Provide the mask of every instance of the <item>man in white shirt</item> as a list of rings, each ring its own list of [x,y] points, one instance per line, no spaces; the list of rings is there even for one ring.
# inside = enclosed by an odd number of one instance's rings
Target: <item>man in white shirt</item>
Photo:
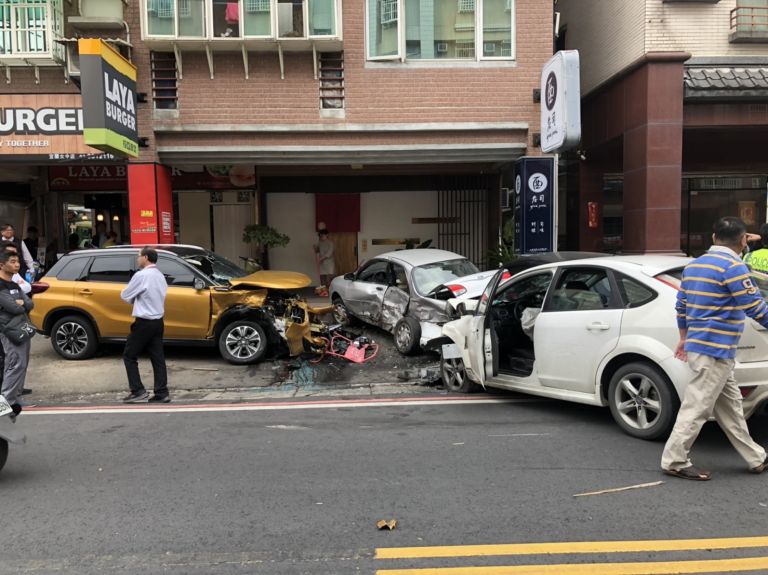
[[[167,370],[164,357],[163,342],[164,325],[163,320],[167,283],[163,274],[156,266],[158,255],[154,249],[145,246],[137,257],[138,270],[132,277],[128,285],[120,294],[124,302],[134,305],[132,314],[135,319],[127,340],[123,356],[131,393],[122,400],[127,403],[151,402],[170,403],[170,398],[167,383]],[[154,394],[151,399],[141,380],[138,365],[138,357],[146,349],[153,367],[154,381]]]

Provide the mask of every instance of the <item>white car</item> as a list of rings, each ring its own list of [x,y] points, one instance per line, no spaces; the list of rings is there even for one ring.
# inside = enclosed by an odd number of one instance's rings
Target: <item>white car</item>
[[[675,304],[682,271],[691,258],[670,256],[607,256],[553,262],[532,267],[504,281],[500,270],[477,302],[466,302],[463,317],[443,325],[441,364],[442,377],[449,391],[468,392],[481,385],[585,404],[608,406],[619,427],[632,436],[647,439],[665,438],[671,430],[685,389],[693,374],[686,363],[673,357],[680,336],[676,323]],[[742,391],[744,412],[747,417],[764,407],[768,399],[768,330],[748,319],[737,351],[735,375]],[[767,284],[758,279],[761,289]]]
[[[393,333],[395,346],[402,354],[409,354],[428,345],[430,341],[441,336],[440,326],[453,317],[453,310],[446,300],[478,298],[496,271],[480,272],[474,264],[460,254],[436,249],[410,249],[385,253],[365,262],[356,272],[337,277],[331,282],[330,291],[335,321],[346,325],[355,318]]]

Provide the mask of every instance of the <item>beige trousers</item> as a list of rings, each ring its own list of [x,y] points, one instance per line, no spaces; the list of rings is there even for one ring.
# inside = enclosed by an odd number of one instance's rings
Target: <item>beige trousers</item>
[[[662,454],[661,467],[666,470],[678,470],[692,465],[688,455],[703,425],[712,415],[725,433],[731,443],[751,468],[757,467],[765,461],[766,451],[751,438],[744,418],[741,394],[733,375],[735,361],[731,359],[721,359],[706,355],[688,352],[688,362],[695,375],[687,387],[684,398],[673,429]]]

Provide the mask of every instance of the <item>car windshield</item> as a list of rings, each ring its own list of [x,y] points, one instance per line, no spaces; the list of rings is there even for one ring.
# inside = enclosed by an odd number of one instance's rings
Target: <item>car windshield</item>
[[[191,263],[204,274],[218,283],[228,282],[231,278],[239,278],[248,275],[247,272],[232,262],[221,256],[210,252],[203,253],[184,256],[185,260]]]
[[[431,293],[435,288],[458,278],[480,272],[479,270],[473,263],[466,259],[455,259],[425,265],[414,268],[412,278],[415,289],[420,293],[426,295]]]

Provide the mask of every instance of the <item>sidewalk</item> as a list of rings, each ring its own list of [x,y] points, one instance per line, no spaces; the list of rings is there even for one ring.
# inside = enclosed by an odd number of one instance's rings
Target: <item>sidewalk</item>
[[[216,348],[167,346],[166,350],[169,384],[174,400],[220,400],[233,401],[265,398],[306,397],[339,394],[360,396],[374,393],[374,388],[385,387],[394,393],[428,392],[445,393],[433,387],[423,387],[412,381],[400,381],[397,376],[407,370],[436,367],[439,356],[432,354],[403,357],[395,350],[390,335],[374,328],[364,329],[365,335],[381,345],[378,357],[364,364],[355,364],[345,360],[327,357],[318,363],[312,363],[313,356],[262,361],[252,366],[233,366],[220,357]],[[65,361],[52,349],[50,339],[39,335],[32,339],[32,350],[26,386],[34,392],[24,397],[25,402],[40,405],[63,403],[112,403],[119,400],[128,390],[121,345],[103,345],[95,358],[83,361]],[[140,369],[145,386],[151,390],[152,374],[150,360],[141,358]],[[311,297],[312,305],[323,305],[328,299]]]

